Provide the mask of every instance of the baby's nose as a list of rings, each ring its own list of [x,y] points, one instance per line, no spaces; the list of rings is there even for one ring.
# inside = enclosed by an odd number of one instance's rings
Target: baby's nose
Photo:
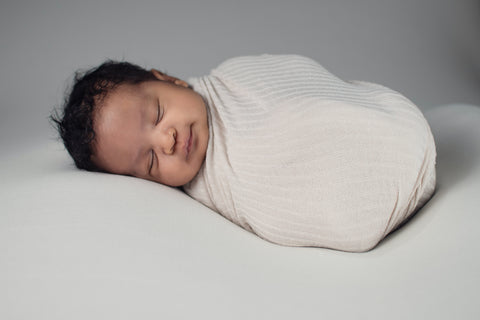
[[[177,133],[175,129],[174,128],[170,128],[167,130],[167,134],[166,141],[164,147],[164,152],[168,155],[173,154],[175,145]]]

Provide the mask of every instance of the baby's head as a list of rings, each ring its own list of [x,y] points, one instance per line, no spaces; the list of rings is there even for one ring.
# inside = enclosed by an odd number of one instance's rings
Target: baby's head
[[[127,62],[106,61],[98,67],[83,73],[77,72],[71,92],[66,96],[62,116],[52,113],[51,118],[56,126],[67,150],[78,168],[87,170],[134,176],[172,186],[181,186],[192,180],[200,169],[205,158],[209,135],[206,105],[202,97],[189,86],[186,82],[153,69],[149,71]]]

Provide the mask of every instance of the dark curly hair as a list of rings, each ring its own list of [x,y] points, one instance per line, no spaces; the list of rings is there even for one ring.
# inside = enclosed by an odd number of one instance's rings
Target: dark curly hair
[[[93,112],[108,94],[113,89],[122,84],[136,84],[157,79],[152,73],[134,64],[127,62],[120,62],[112,60],[107,60],[99,66],[83,72],[77,71],[74,77],[73,86],[70,92],[65,95],[65,100],[62,108],[63,112],[60,117],[55,109],[49,117],[60,136],[63,141],[65,147],[73,159],[77,168],[90,171],[105,172],[102,168],[98,167],[91,159],[93,151],[92,145],[95,138],[95,133],[93,127]]]

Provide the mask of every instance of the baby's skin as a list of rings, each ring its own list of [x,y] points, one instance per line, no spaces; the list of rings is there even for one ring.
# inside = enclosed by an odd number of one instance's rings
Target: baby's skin
[[[128,84],[120,85],[107,95],[100,107],[93,114],[94,129],[96,134],[92,158],[93,162],[106,171],[116,174],[128,175],[161,183],[170,186],[176,187],[184,185],[193,179],[201,167],[205,157],[209,136],[209,131],[206,106],[203,98],[184,81],[152,69],[151,71],[159,81],[148,81],[136,85]]]

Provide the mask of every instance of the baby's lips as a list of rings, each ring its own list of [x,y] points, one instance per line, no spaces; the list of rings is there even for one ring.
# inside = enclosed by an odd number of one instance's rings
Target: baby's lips
[[[193,138],[193,135],[191,125],[189,130],[188,135],[185,141],[184,147],[187,157],[190,152],[192,142]]]

